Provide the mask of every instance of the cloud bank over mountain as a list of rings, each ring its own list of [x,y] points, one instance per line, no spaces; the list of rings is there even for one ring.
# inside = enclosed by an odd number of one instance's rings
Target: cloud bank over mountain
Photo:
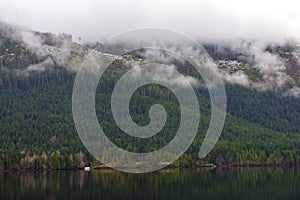
[[[84,41],[99,41],[107,37],[125,30],[141,27],[159,27],[173,29],[187,34],[199,40],[234,40],[239,39],[278,41],[290,36],[300,37],[300,13],[298,10],[300,4],[297,0],[275,1],[268,0],[262,1],[256,0],[250,1],[226,0],[222,1],[212,0],[201,0],[197,1],[189,0],[184,1],[180,0],[166,0],[162,1],[154,0],[134,0],[130,1],[114,0],[109,1],[97,0],[63,0],[65,1],[53,0],[49,1],[43,0],[30,0],[26,1],[18,0],[2,0],[0,3],[0,19],[5,21],[41,31],[60,32],[65,32],[73,34],[79,41],[79,36]]]

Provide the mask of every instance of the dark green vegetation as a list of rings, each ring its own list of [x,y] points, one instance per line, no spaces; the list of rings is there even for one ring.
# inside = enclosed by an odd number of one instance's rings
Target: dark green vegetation
[[[46,59],[38,56],[20,44],[0,35],[1,39],[0,50],[0,64],[1,68],[0,75],[0,169],[48,169],[75,168],[99,164],[87,151],[80,141],[73,122],[71,103],[73,85],[76,73],[65,70],[62,66],[53,66],[52,70],[30,72],[29,74],[19,73],[29,65],[37,63]],[[257,165],[261,164],[292,165],[300,165],[300,100],[292,97],[284,97],[280,94],[272,91],[261,92],[235,85],[227,85],[228,113],[224,129],[220,140],[210,154],[204,159],[200,160],[197,155],[210,120],[210,102],[208,92],[204,89],[195,88],[198,97],[201,113],[201,122],[197,137],[189,149],[174,165],[187,166],[211,163],[219,165]],[[151,105],[159,103],[165,107],[169,115],[166,125],[158,135],[148,139],[136,139],[125,134],[115,125],[110,109],[110,99],[112,90],[119,77],[124,73],[119,67],[119,63],[115,63],[114,77],[108,75],[100,81],[96,98],[96,108],[99,121],[105,132],[111,140],[119,146],[133,152],[147,152],[156,150],[167,144],[175,136],[178,125],[180,108],[174,95],[164,88],[154,85],[148,85],[141,88],[132,96],[130,107],[132,118],[140,125],[145,125],[149,123],[148,112]],[[183,65],[181,71],[188,74]],[[113,74],[110,70],[107,74]]]

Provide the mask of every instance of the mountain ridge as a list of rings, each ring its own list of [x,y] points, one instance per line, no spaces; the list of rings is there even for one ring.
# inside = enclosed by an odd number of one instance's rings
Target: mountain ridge
[[[72,42],[71,36],[67,34],[59,36],[48,33],[40,33],[22,29],[23,33],[16,36],[4,34],[2,24],[0,30],[0,136],[0,169],[5,170],[13,169],[17,170],[28,169],[67,169],[100,164],[87,151],[82,144],[78,136],[73,122],[71,104],[72,90],[76,71],[85,57],[95,48]],[[210,101],[207,89],[200,87],[194,88],[198,98],[201,112],[201,123],[197,137],[187,153],[173,164],[180,166],[196,166],[211,163],[219,165],[298,165],[300,161],[300,130],[299,126],[300,114],[300,101],[297,97],[298,81],[290,74],[299,67],[297,63],[292,66],[283,66],[285,55],[289,59],[296,59],[298,48],[294,43],[295,47],[282,51],[280,46],[271,47],[255,45],[243,45],[221,52],[205,48],[216,61],[225,81],[228,103],[228,114],[223,132],[219,141],[211,153],[204,159],[200,160],[197,155],[206,129],[209,123],[210,109]],[[115,56],[109,53],[119,50],[120,46],[104,47],[100,45],[99,54],[116,59],[112,64],[113,73],[109,70],[105,80],[100,80],[96,100],[97,117],[108,133],[108,137],[118,145],[130,151],[137,152],[144,152],[156,150],[172,139],[176,130],[176,114],[179,109],[174,96],[162,88],[152,85],[142,87],[135,94],[132,101],[133,119],[142,124],[148,121],[147,114],[149,106],[158,103],[164,105],[173,115],[162,134],[147,141],[131,139],[115,126],[110,109],[110,94],[119,77],[126,72],[127,61],[138,63],[145,62],[144,58],[133,55]],[[181,72],[185,75],[193,76],[193,72],[186,71],[185,63],[180,66]],[[239,77],[249,80],[241,84]],[[234,54],[240,48],[246,52]],[[272,85],[272,81],[280,81]],[[288,54],[283,53],[289,51],[293,52]],[[294,87],[295,94],[291,93]],[[275,66],[273,71],[271,63]]]

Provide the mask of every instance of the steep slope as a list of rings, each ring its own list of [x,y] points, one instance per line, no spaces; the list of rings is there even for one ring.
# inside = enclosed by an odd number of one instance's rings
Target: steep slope
[[[92,49],[72,42],[72,36],[65,34],[56,35],[49,33],[40,33],[9,25],[0,22],[0,169],[46,169],[75,168],[98,163],[87,151],[80,141],[75,128],[72,115],[71,100],[76,71],[84,58]],[[225,51],[210,52],[217,61],[218,66],[227,84],[226,89],[228,100],[228,113],[224,129],[220,140],[212,152],[204,159],[200,160],[197,155],[210,120],[210,102],[208,93],[205,88],[195,87],[201,111],[201,122],[197,137],[187,152],[174,165],[196,165],[208,163],[224,165],[282,164],[295,165],[300,163],[300,137],[299,118],[300,100],[291,94],[291,88],[297,89],[296,75],[292,77],[292,72],[297,70],[297,65],[292,63],[286,70],[280,67],[271,73],[267,73],[262,69],[272,67],[262,62],[248,60],[249,55],[244,53],[233,53],[230,49]],[[97,117],[104,130],[112,141],[124,149],[135,152],[144,152],[153,151],[160,148],[169,142],[174,136],[178,127],[179,115],[180,108],[175,96],[166,90],[156,85],[148,85],[139,89],[132,98],[131,105],[132,117],[139,125],[145,125],[149,123],[148,112],[151,105],[158,103],[164,105],[170,116],[164,128],[157,136],[146,139],[137,139],[124,134],[115,124],[110,108],[110,101],[111,93],[118,79],[126,70],[126,62],[144,62],[144,58],[133,55],[118,57],[111,55],[104,55],[100,51],[111,52],[110,48],[118,52],[119,46],[110,47],[96,45],[99,54],[109,57],[118,58],[112,65],[112,69],[104,80],[100,80],[96,100]],[[179,69],[183,74],[194,75],[187,70],[187,63],[181,64]],[[258,51],[269,58],[275,58],[265,52]],[[280,77],[288,81],[279,84]],[[296,54],[292,53],[288,56],[295,58]],[[278,62],[273,65],[278,67]],[[240,80],[246,78],[246,82]]]

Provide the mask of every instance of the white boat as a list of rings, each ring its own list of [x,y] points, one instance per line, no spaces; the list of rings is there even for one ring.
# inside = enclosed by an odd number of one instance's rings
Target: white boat
[[[84,171],[90,171],[92,169],[89,167],[84,167]]]

